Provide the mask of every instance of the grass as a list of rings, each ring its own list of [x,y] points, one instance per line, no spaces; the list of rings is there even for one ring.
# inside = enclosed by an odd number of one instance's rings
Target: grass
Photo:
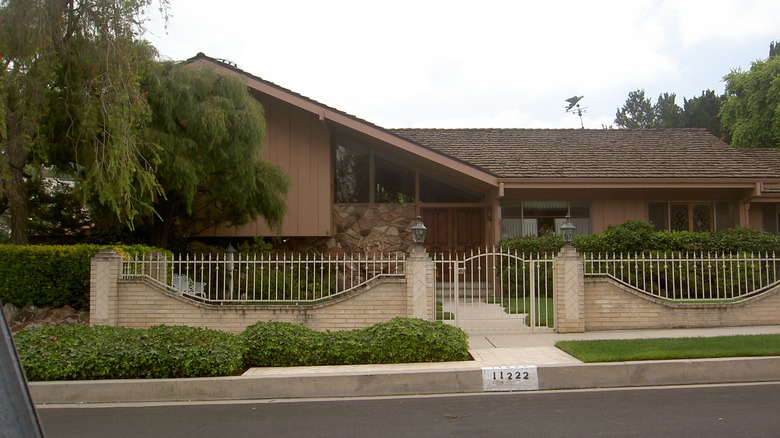
[[[537,297],[535,303],[537,310],[535,315],[537,326],[541,326],[554,327],[554,303],[552,297],[544,298]],[[503,304],[506,313],[513,314],[518,314],[529,313],[531,305],[529,296],[524,298],[504,298],[503,301],[500,299],[489,299],[487,303],[499,303]],[[530,314],[525,317],[525,324],[530,326]]]
[[[452,320],[454,319],[454,314],[450,312],[447,312],[443,311],[443,303],[440,301],[436,301],[436,315],[435,320],[437,321]]]
[[[655,360],[687,359],[735,357],[780,356],[780,335],[758,335],[680,338],[576,341],[558,341],[555,346],[585,363]]]

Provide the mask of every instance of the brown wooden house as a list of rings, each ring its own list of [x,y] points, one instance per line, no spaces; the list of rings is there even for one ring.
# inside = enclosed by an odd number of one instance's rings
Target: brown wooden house
[[[659,229],[701,231],[742,226],[777,232],[780,200],[780,155],[775,150],[737,150],[704,130],[456,129],[386,129],[300,95],[200,53],[186,62],[195,67],[204,66],[244,77],[251,92],[265,107],[267,135],[262,158],[287,170],[292,182],[287,198],[288,211],[280,235],[296,249],[354,252],[406,250],[410,243],[409,228],[419,214],[429,230],[425,246],[434,251],[463,250],[492,245],[502,238],[557,232],[568,215],[580,234],[597,233],[631,219],[649,221]],[[241,227],[218,227],[202,233],[202,237],[247,237],[275,235],[261,219]]]

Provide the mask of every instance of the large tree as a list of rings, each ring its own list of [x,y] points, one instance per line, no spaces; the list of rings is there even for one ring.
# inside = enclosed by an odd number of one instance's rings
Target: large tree
[[[156,214],[147,217],[153,222],[153,244],[166,247],[172,231],[195,232],[217,224],[241,225],[262,216],[273,229],[279,227],[286,211],[284,196],[289,182],[281,168],[268,164],[259,157],[265,138],[265,119],[262,105],[251,96],[244,81],[237,76],[221,74],[212,69],[195,67],[184,64],[160,63],[154,74],[150,75],[144,86],[152,112],[152,121],[144,131],[145,143],[159,145],[159,163],[157,167],[157,177],[164,191],[163,195],[156,198],[154,205]]]
[[[684,99],[682,118],[683,119],[682,126],[690,128],[704,128],[714,135],[725,140],[723,133],[721,129],[720,120],[718,115],[723,98],[722,96],[717,96],[713,90],[704,90],[701,95],[688,99]]]
[[[655,121],[655,116],[654,107],[650,98],[645,97],[645,90],[636,90],[629,93],[626,102],[622,108],[619,108],[616,114],[615,123],[619,128],[634,129],[646,129],[654,127]]]
[[[143,31],[143,12],[153,3],[158,4],[165,15],[169,0],[16,0],[1,0],[0,5],[0,108],[0,201],[5,201],[11,215],[12,243],[26,243],[28,214],[25,180],[49,159],[77,175],[77,191],[83,201],[95,195],[97,201],[122,223],[132,223],[137,214],[151,209],[151,200],[161,192],[153,170],[154,150],[147,147],[145,156],[140,151],[140,127],[149,117],[149,110],[140,88],[140,79],[154,57],[154,49],[138,39]]]
[[[723,128],[730,133],[732,144],[737,147],[750,148],[757,148],[761,147],[780,149],[780,56],[776,56],[753,62],[749,71],[734,70],[724,77],[726,84],[726,97],[721,107],[720,114]]]

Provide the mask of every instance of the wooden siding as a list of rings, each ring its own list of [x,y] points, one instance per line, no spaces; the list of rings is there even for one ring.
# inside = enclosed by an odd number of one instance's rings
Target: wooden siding
[[[290,178],[291,183],[287,196],[287,212],[280,235],[289,237],[308,236],[328,236],[332,234],[331,217],[331,172],[332,162],[330,148],[330,132],[323,122],[315,115],[268,96],[253,93],[264,106],[267,125],[266,143],[261,152],[261,157],[266,161],[282,167]],[[274,232],[270,230],[262,218],[241,227],[219,227],[200,234],[204,236],[274,236]]]
[[[647,221],[647,201],[641,200],[595,200],[591,202],[591,228],[592,233],[602,233],[609,225],[619,225],[629,220],[634,220]]]

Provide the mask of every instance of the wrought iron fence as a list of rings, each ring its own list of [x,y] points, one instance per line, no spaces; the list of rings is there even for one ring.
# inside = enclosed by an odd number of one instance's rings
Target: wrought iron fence
[[[321,301],[356,289],[379,277],[403,276],[405,271],[405,255],[401,253],[385,254],[370,257],[359,255],[271,254],[227,254],[217,255],[179,255],[170,260],[150,258],[122,261],[122,279],[136,279],[145,278],[177,293],[206,302],[227,304],[248,303],[268,303],[289,304]]]
[[[644,253],[640,254],[585,254],[585,275],[594,276],[608,276],[655,297],[678,301],[710,301],[721,302],[737,300],[760,293],[772,288],[780,283],[780,266],[777,256],[773,253],[740,253],[736,254],[720,253]]]
[[[486,248],[466,253],[434,255],[436,270],[437,319],[451,322],[455,325],[468,330],[512,330],[531,327],[554,327],[553,282],[553,255],[534,253],[521,253],[511,250]]]

